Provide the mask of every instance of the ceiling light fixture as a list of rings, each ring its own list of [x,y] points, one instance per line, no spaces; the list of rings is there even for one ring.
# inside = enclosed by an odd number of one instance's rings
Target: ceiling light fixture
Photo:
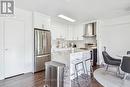
[[[59,17],[66,20],[71,22],[75,22],[77,20],[75,20],[63,15],[58,15],[58,17]]]

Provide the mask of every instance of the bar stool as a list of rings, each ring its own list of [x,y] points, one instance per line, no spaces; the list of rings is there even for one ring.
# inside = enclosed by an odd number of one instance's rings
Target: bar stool
[[[76,59],[72,62],[74,66],[74,76],[75,76],[73,80],[75,85],[75,81],[78,86],[78,87],[82,87],[79,85],[81,85],[79,79],[84,79],[85,83],[87,81],[88,83],[89,80],[88,75],[88,71],[86,65],[85,60],[78,58],[80,59]],[[82,72],[79,77],[79,72],[82,71]],[[80,69],[79,70],[79,68],[80,68]],[[77,87],[77,86],[76,85],[76,87]]]
[[[71,75],[71,76],[74,75],[75,77],[74,78],[78,77],[79,75],[79,71],[83,71],[83,74],[85,74],[85,70],[84,63],[82,60],[83,59],[78,58],[80,59],[77,58],[72,61],[72,65],[74,69],[74,71]],[[78,66],[80,65],[80,68],[83,68],[79,70]]]
[[[80,73],[78,72],[82,70],[83,72],[84,75],[85,73],[85,69],[83,61],[81,61],[75,64],[75,71],[77,79],[78,79],[79,74]],[[82,65],[82,69],[79,70],[78,70],[78,67],[77,69],[78,65],[82,64],[80,65]]]
[[[73,80],[75,85],[75,81],[78,86],[79,87],[80,87],[79,76],[79,72],[82,71],[83,71],[83,74],[85,74],[85,69],[83,61],[81,61],[80,59],[76,59],[72,62],[74,66],[74,79]],[[83,68],[79,70],[78,66],[81,65],[80,67]],[[84,79],[81,75],[80,77],[82,77]]]
[[[87,63],[86,62],[89,61],[90,61],[90,74],[92,79],[93,75],[93,69],[92,64],[93,66],[93,61],[90,59],[86,59],[88,60],[85,60],[85,66],[87,74],[88,75],[89,75],[88,72],[89,72],[87,68]]]

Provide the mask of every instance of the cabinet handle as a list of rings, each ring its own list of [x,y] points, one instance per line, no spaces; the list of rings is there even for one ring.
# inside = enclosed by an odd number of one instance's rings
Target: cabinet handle
[[[46,57],[51,55],[49,54],[45,54],[47,55],[42,55],[36,57]]]

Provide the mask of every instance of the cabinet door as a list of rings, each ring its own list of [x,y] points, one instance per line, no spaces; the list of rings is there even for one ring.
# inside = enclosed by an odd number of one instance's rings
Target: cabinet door
[[[24,73],[24,59],[25,61],[24,50],[25,47],[24,42],[24,23],[23,21],[15,20],[6,20],[4,23],[5,33],[4,31],[5,35],[5,78],[13,76]]]
[[[83,40],[83,36],[82,38],[83,34],[83,25],[81,24],[76,26],[75,27],[76,31],[75,32],[75,36],[74,34],[75,38],[73,39],[78,40]]]
[[[33,15],[34,19],[34,27],[37,28],[49,30],[50,28],[50,23],[51,19],[50,21],[50,16],[42,14],[38,12],[34,12],[34,17]]]
[[[68,25],[68,26],[65,31],[65,39],[68,40],[74,40],[74,36],[75,30],[73,29],[75,29],[73,25]]]
[[[55,21],[52,21],[51,26],[51,30],[52,40],[56,40],[58,38],[65,38],[66,40],[65,35],[65,30],[66,32],[65,28],[66,30],[66,25],[63,24]]]

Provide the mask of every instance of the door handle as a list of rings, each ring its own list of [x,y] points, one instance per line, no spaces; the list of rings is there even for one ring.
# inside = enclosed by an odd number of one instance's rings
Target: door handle
[[[0,49],[0,51],[7,51],[9,49]]]
[[[8,51],[8,49],[3,49],[6,51]]]

